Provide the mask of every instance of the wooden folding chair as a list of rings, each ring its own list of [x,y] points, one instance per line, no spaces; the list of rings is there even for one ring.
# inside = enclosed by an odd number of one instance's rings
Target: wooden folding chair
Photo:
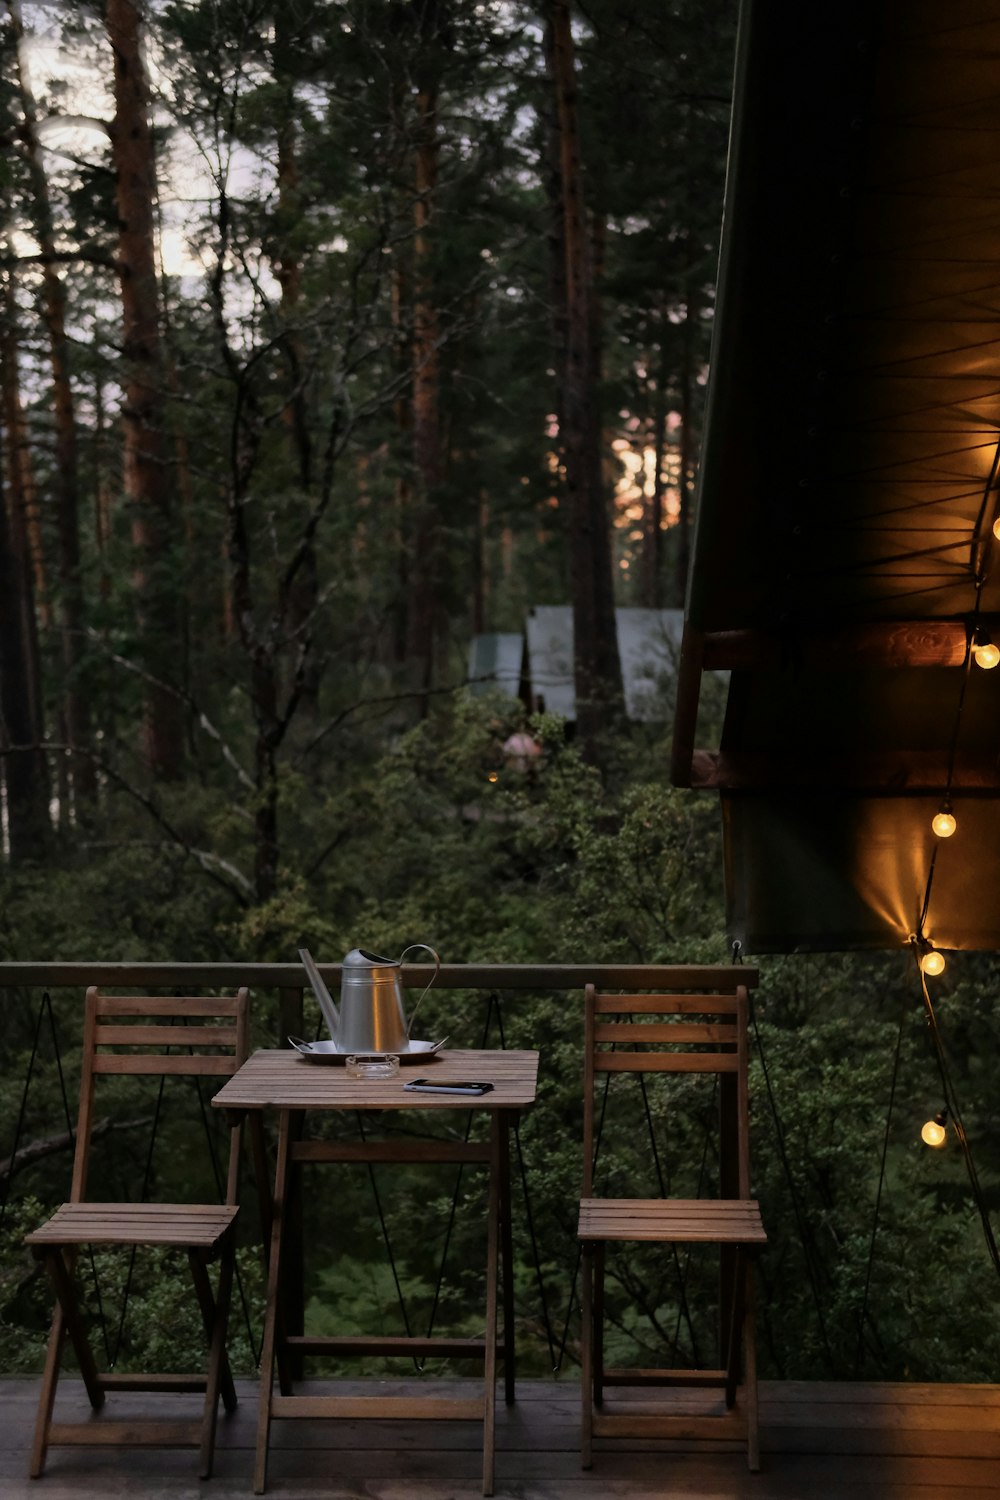
[[[745,985],[734,980],[730,994],[604,995],[587,985],[585,1000],[584,1182],[578,1233],[583,1246],[582,1315],[583,1466],[591,1467],[593,1437],[739,1438],[745,1440],[750,1470],[759,1469],[756,1365],[749,1251],[766,1240],[757,1202],[751,1200],[748,1133],[747,1040],[748,997]],[[651,1242],[665,1246],[715,1245],[719,1248],[719,1368],[710,1369],[610,1369],[604,1365],[605,1246],[609,1242]],[[645,1083],[650,1075],[681,1074],[685,1091],[695,1086],[691,1074],[711,1073],[718,1076],[719,1166],[720,1198],[602,1198],[594,1196],[594,1163],[598,1140],[594,1095],[601,1093],[600,1121],[619,1090],[609,1087],[618,1073],[637,1075],[647,1120],[653,1119]],[[668,1400],[642,1406],[605,1402],[605,1387],[688,1387],[702,1396],[670,1410]],[[688,991],[697,981],[696,971],[687,970],[678,981]],[[724,1391],[724,1402],[703,1394],[714,1387]],[[745,1378],[740,1391],[741,1355]]]
[[[231,1130],[224,1204],[89,1202],[86,1197],[95,1113],[95,1086],[99,1077],[186,1075],[229,1078],[246,1058],[248,1038],[248,990],[241,988],[235,998],[168,998],[108,996],[91,987],[86,996],[81,1089],[70,1199],[42,1226],[25,1238],[35,1257],[44,1262],[58,1297],[44,1367],[30,1468],[31,1477],[42,1475],[48,1446],[96,1444],[199,1447],[202,1478],[211,1474],[219,1393],[229,1411],[237,1404],[225,1343],[233,1277],[241,1126]],[[79,1247],[89,1246],[164,1247],[186,1249],[209,1348],[206,1374],[172,1375],[102,1373],[91,1349],[73,1273]],[[186,1422],[153,1420],[53,1422],[53,1408],[65,1336],[71,1341],[92,1409],[103,1408],[107,1394],[126,1391],[205,1392],[201,1419]],[[219,1257],[218,1291],[213,1294],[206,1263]]]

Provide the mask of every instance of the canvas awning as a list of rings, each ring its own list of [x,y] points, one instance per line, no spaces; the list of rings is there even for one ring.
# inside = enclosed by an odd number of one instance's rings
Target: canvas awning
[[[723,807],[729,928],[749,951],[895,946],[916,932],[942,948],[1000,948],[1000,673],[970,664],[968,646],[975,629],[1000,635],[1000,543],[995,538],[1000,417],[1000,0],[959,0],[945,7],[918,0],[874,0],[819,8],[780,0],[750,0],[742,14],[716,325],[673,754],[674,783],[719,790]],[[703,749],[694,744],[701,673],[713,667],[733,670],[721,745]],[[948,841],[935,838],[930,820],[946,796],[953,802],[959,829]]]

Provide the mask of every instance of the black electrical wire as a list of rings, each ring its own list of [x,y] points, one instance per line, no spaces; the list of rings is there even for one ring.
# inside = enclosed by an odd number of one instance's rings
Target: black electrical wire
[[[29,1092],[38,1050],[41,1029],[46,1006],[51,1010],[50,994],[45,990],[40,1004],[34,1029],[30,1054],[24,1082],[10,1155],[10,1165],[0,1204],[0,1229],[2,1229],[9,1199],[11,1185],[16,1167],[16,1160],[25,1121]],[[66,1101],[67,1126],[72,1134],[72,1126],[69,1118],[68,1101]],[[62,1076],[60,1068],[60,1080]]]
[[[571,1322],[583,1252],[582,1242],[578,1239],[576,1256],[571,1281],[563,1331],[560,1342],[558,1355],[553,1370],[554,1375],[560,1373],[565,1352],[570,1322]],[[592,1162],[593,1179],[596,1186],[596,1173],[606,1113],[611,1076],[610,1071],[604,1075],[604,1085],[594,1142],[594,1150]],[[612,1042],[612,1051],[616,1050],[617,1044]]]
[[[459,1162],[458,1166],[440,1262],[428,1321],[426,1338],[431,1338],[440,1300],[447,1258],[454,1226],[457,1215],[457,1207],[464,1170],[464,1163]],[[487,1046],[494,1009],[499,1003],[496,992],[490,992],[481,1041],[481,1049],[485,1050]],[[473,1112],[468,1110],[465,1125],[464,1141],[469,1142],[473,1123]],[[420,1360],[417,1365],[417,1369],[423,1370],[426,1360]]]
[[[774,1122],[779,1153],[790,1194],[804,1256],[807,1273],[813,1295],[821,1337],[830,1374],[835,1374],[835,1364],[824,1317],[821,1297],[812,1256],[810,1252],[804,1217],[788,1155],[783,1128],[778,1111],[752,998],[750,1002],[750,1016],[770,1107]]]
[[[141,1191],[140,1202],[146,1202],[152,1170],[154,1149],[159,1127],[166,1078],[165,1074],[160,1076],[156,1103],[150,1133]],[[130,1252],[127,1276],[122,1298],[121,1310],[115,1338],[113,1352],[109,1360],[110,1367],[114,1368],[121,1351],[124,1329],[137,1255],[137,1246],[133,1245]],[[170,1046],[166,1050],[166,1055],[170,1055]],[[174,1017],[169,1024],[174,1025]]]
[[[887,1158],[891,1124],[896,1094],[904,1027],[909,1008],[905,1005],[901,1011],[895,1047],[884,1130],[879,1175],[874,1208],[862,1303],[858,1319],[858,1334],[854,1370],[854,1379],[858,1378],[863,1354],[864,1332],[875,1254],[876,1241],[879,1224],[881,1204],[886,1172]]]
[[[191,1074],[196,1091],[219,1203],[225,1200],[225,1190],[215,1140],[199,1075]],[[236,1285],[255,1367],[259,1364],[260,1350],[255,1340],[251,1320],[248,1300],[238,1260],[234,1254],[234,1270]],[[242,1164],[242,1153],[237,1161],[237,1174]],[[189,1046],[189,1052],[194,1055],[194,1048]]]
[[[521,1146],[519,1120],[515,1118],[513,1130],[527,1223],[544,1326],[551,1360],[555,1359],[554,1336],[548,1307],[548,1303],[534,1223],[534,1219],[523,1153]],[[502,1049],[506,1050],[506,1044],[500,998],[497,992],[496,999],[496,1016],[498,1032]]]
[[[382,1234],[387,1250],[391,1271],[402,1316],[406,1336],[411,1338],[412,1334],[407,1307],[403,1293],[375,1175],[373,1162],[368,1162],[368,1173]],[[363,1143],[366,1139],[363,1116],[359,1110],[356,1115],[360,1139]],[[414,1358],[414,1366],[419,1372],[422,1368],[419,1362]]]
[[[977,584],[975,605],[968,629],[965,651],[962,667],[962,678],[949,747],[945,787],[945,798],[949,799],[952,792],[960,728],[972,663],[972,648],[977,628],[984,578],[980,578]],[[923,939],[923,931],[928,914],[941,839],[936,839],[931,856],[917,928],[917,939]]]
[[[670,1243],[671,1256],[678,1281],[678,1332],[681,1319],[686,1323],[691,1341],[691,1355],[693,1363],[698,1366],[701,1362],[697,1339],[686,1292],[686,1267],[690,1257],[690,1249],[683,1269],[676,1243]],[[645,1074],[640,1072],[636,1075],[639,1082],[656,1175],[661,1198],[669,1196],[660,1157],[648,1096]],[[674,1348],[676,1353],[679,1339],[675,1333]]]
[[[976,1207],[979,1214],[988,1251],[995,1270],[1000,1276],[1000,1254],[994,1234],[987,1206],[973,1158],[958,1099],[948,1065],[947,1058],[925,977],[920,970],[925,1014],[932,1039],[946,1106],[962,1151]]]

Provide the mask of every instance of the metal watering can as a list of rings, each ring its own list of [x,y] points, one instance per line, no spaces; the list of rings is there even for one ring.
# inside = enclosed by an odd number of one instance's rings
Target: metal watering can
[[[440,970],[440,959],[434,948],[418,942],[406,948],[396,961],[359,949],[353,949],[343,958],[340,1008],[335,1004],[308,950],[299,950],[300,957],[337,1050],[344,1053],[400,1053],[408,1050],[412,1025],[420,1003],[436,979]],[[408,953],[420,948],[432,954],[436,972],[417,999],[407,1024],[405,1013],[402,964]]]

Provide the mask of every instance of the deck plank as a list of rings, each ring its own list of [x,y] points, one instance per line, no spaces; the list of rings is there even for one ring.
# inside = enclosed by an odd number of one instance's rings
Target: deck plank
[[[881,1500],[1000,1500],[1000,1386],[829,1385],[794,1382],[763,1383],[761,1394],[763,1470],[749,1475],[741,1446],[717,1442],[597,1442],[593,1470],[584,1473],[579,1466],[579,1393],[574,1381],[521,1381],[517,1405],[497,1410],[497,1497],[514,1500],[661,1500],[665,1494],[691,1500]],[[429,1422],[346,1419],[274,1423],[268,1491],[280,1500],[323,1495],[324,1500],[479,1500],[481,1472],[481,1424],[469,1421]],[[207,1487],[198,1482],[192,1453],[174,1450],[120,1450],[95,1447],[52,1450],[42,1482],[26,1478],[38,1381],[5,1378],[0,1385],[5,1420],[0,1425],[0,1493],[4,1500],[204,1500],[243,1500],[251,1490],[256,1384],[239,1381],[240,1407],[232,1417],[220,1417],[216,1476]],[[476,1383],[425,1379],[315,1383],[316,1393],[432,1396],[475,1392]],[[115,1394],[108,1402],[115,1415],[189,1416],[197,1412],[198,1398]],[[62,1421],[87,1421],[87,1403],[79,1381],[62,1381],[56,1411]]]

